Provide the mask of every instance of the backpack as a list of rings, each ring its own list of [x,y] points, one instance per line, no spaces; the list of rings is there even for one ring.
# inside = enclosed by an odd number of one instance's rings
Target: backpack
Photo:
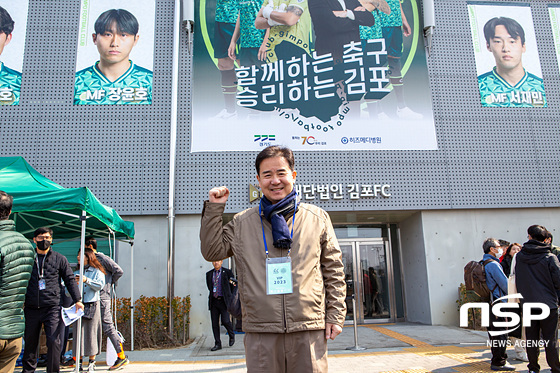
[[[487,285],[486,280],[485,265],[492,261],[492,259],[488,259],[485,261],[470,261],[464,268],[464,276],[466,292],[466,297],[468,302],[490,302],[491,298],[491,292]],[[497,283],[493,290],[497,287]]]

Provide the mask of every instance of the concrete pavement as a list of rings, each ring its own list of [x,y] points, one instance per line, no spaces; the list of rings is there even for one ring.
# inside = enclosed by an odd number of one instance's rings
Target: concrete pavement
[[[410,323],[386,324],[363,325],[358,327],[358,345],[367,349],[362,351],[353,351],[346,349],[354,346],[354,332],[352,326],[345,327],[342,334],[337,337],[335,341],[329,341],[329,368],[331,372],[344,372],[391,373],[402,372],[413,373],[434,372],[439,373],[462,372],[490,372],[490,349],[486,346],[487,338],[486,332],[467,330],[455,327],[425,325]],[[211,333],[198,338],[189,346],[175,349],[131,351],[127,353],[132,363],[124,368],[122,372],[246,372],[243,344],[243,334],[236,334],[236,344],[232,347],[226,347],[228,338],[224,328],[223,349],[215,352],[209,351],[214,343]],[[527,363],[509,359],[509,363],[516,366],[518,372],[527,372]],[[544,350],[541,350],[541,372],[549,372],[544,355]],[[96,371],[107,371],[108,367],[100,363]],[[104,358],[104,353],[97,358],[101,363]],[[70,372],[70,368],[63,371]],[[512,352],[513,347],[507,350]]]

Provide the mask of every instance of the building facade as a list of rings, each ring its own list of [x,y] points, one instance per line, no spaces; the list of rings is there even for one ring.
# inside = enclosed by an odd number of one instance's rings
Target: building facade
[[[356,294],[357,309],[350,308],[349,321],[354,311],[360,323],[404,320],[429,324],[458,325],[458,286],[463,280],[463,267],[468,261],[482,257],[482,241],[489,236],[523,243],[528,225],[541,223],[555,233],[560,217],[560,159],[558,118],[560,114],[560,75],[554,36],[560,32],[550,16],[552,1],[495,1],[496,5],[529,5],[546,99],[546,107],[490,107],[482,105],[477,75],[476,43],[471,32],[470,3],[464,0],[435,0],[435,32],[426,58],[427,74],[409,68],[404,76],[405,82],[425,81],[429,90],[406,97],[408,104],[430,97],[437,147],[429,150],[394,149],[390,150],[296,150],[297,187],[304,201],[323,207],[331,216],[343,252],[349,295]],[[29,0],[28,5],[19,104],[0,106],[0,156],[22,156],[41,173],[65,187],[88,186],[102,202],[115,208],[124,218],[135,222],[134,268],[128,263],[130,245],[118,244],[117,258],[125,271],[117,295],[130,297],[130,271],[134,271],[134,297],[167,294],[167,257],[170,126],[172,104],[173,0],[155,0],[154,9],[151,105],[79,105],[74,102],[77,47],[81,39],[79,27],[84,10],[84,1]],[[232,192],[226,208],[228,216],[258,204],[253,188],[257,184],[254,160],[258,150],[193,152],[193,106],[206,85],[219,86],[219,75],[196,74],[195,57],[208,52],[201,43],[190,44],[182,31],[180,45],[175,209],[176,219],[175,294],[192,296],[191,336],[210,333],[206,286],[202,286],[205,272],[212,267],[200,255],[199,229],[202,204],[213,186],[227,185]],[[410,41],[418,51],[425,48],[421,34],[422,2],[405,0],[415,7],[417,39]],[[377,132],[374,117],[363,122]],[[6,45],[0,60],[11,50]],[[198,23],[194,34],[204,32]],[[197,13],[204,8],[197,2]]]

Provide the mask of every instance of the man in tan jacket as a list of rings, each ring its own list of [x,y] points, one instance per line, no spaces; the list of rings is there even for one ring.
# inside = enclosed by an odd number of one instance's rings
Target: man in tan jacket
[[[346,288],[340,249],[328,214],[322,209],[299,201],[294,189],[296,175],[293,154],[291,149],[274,146],[265,149],[258,155],[256,161],[257,179],[264,195],[259,206],[244,211],[235,215],[232,221],[223,226],[222,216],[230,191],[224,186],[209,190],[209,200],[204,203],[200,233],[202,254],[207,261],[215,261],[235,256],[245,336],[246,361],[248,372],[327,372],[327,340],[335,338],[342,330],[346,312],[345,302]]]

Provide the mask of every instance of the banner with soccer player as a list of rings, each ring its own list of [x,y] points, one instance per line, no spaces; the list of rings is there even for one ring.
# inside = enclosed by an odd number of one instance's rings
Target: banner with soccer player
[[[551,23],[556,54],[558,66],[560,70],[560,4],[549,4],[549,14]]]
[[[155,18],[155,0],[138,0],[133,2],[121,0],[82,0],[80,10],[79,35],[77,53],[74,96],[73,103],[79,105],[152,104],[153,61]]]
[[[421,11],[418,0],[284,0],[198,0],[196,7],[194,54],[193,116],[191,138],[191,151],[238,151],[257,150],[268,145],[281,144],[296,150],[432,150],[437,148],[427,68],[422,36]]]
[[[526,3],[512,5],[488,4],[488,2],[468,2],[468,6],[482,107],[546,107],[547,103],[545,94],[530,5]]]
[[[18,105],[20,99],[22,76],[22,72],[26,34],[28,7],[28,0],[15,1],[11,0],[0,0],[0,105]]]

